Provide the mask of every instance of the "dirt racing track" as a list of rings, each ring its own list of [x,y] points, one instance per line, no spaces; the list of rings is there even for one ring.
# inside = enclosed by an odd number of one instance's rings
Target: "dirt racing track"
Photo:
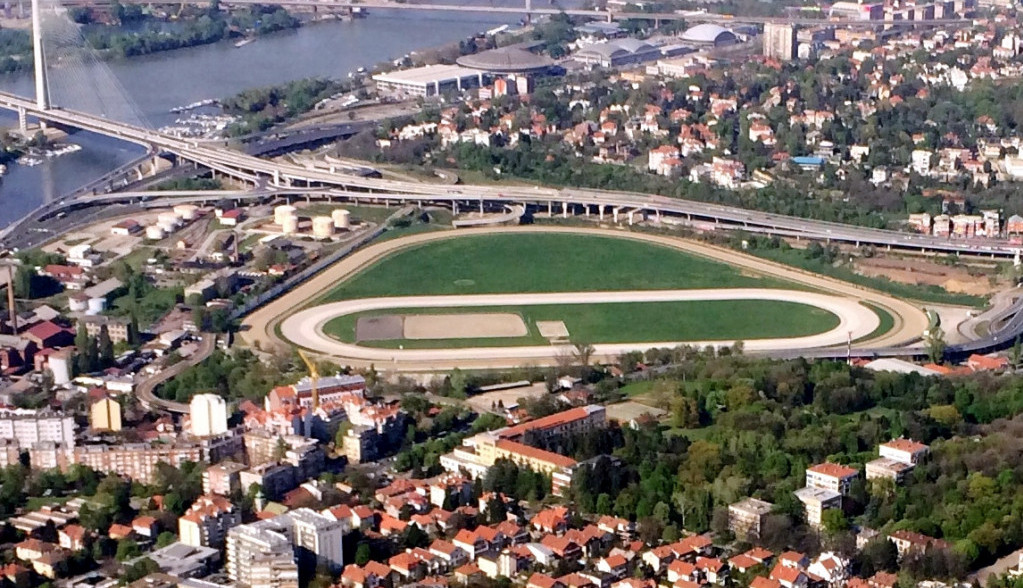
[[[324,324],[336,317],[361,312],[405,308],[463,308],[473,312],[497,306],[551,305],[719,300],[760,300],[802,303],[825,310],[839,317],[839,325],[826,332],[808,336],[780,339],[746,339],[743,344],[748,351],[768,351],[841,346],[852,336],[858,347],[888,347],[916,341],[928,324],[927,318],[917,306],[872,290],[706,244],[670,237],[617,230],[535,226],[424,233],[374,244],[359,251],[249,316],[242,334],[247,341],[267,348],[277,345],[297,345],[352,366],[369,366],[406,371],[445,370],[458,366],[463,368],[512,367],[527,364],[552,364],[571,351],[571,346],[553,345],[421,349],[391,349],[367,347],[337,340],[323,333]],[[814,291],[774,289],[715,289],[505,294],[366,298],[309,306],[335,285],[393,252],[430,241],[484,233],[506,233],[559,232],[602,235],[637,240],[670,247],[806,286]],[[594,344],[597,359],[612,359],[624,351],[685,344],[702,345],[725,345],[730,341],[669,341],[653,343]],[[893,329],[872,337],[881,321],[863,302],[885,309],[894,319]]]
[[[554,353],[571,354],[571,345],[554,346],[550,345],[443,349],[377,349],[339,341],[325,334],[323,328],[328,321],[336,317],[360,312],[395,308],[448,308],[533,305],[726,300],[763,300],[793,302],[815,306],[838,316],[841,322],[833,329],[816,335],[779,339],[757,339],[744,342],[746,350],[757,351],[785,348],[808,348],[838,345],[846,341],[851,333],[854,339],[868,336],[879,326],[880,320],[875,313],[849,298],[791,290],[745,289],[705,290],[630,291],[446,296],[391,297],[350,300],[315,306],[290,316],[281,323],[281,333],[288,340],[300,346],[333,356],[379,364],[408,362],[444,369],[458,365],[467,357],[496,362],[513,361],[512,365],[549,360]],[[731,344],[731,341],[666,341],[648,343],[594,344],[595,356],[610,358],[632,350],[656,347],[673,347],[683,344],[703,346],[713,344]]]

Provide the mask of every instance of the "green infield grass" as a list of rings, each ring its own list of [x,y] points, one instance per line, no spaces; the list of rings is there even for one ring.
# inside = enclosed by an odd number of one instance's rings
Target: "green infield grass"
[[[791,302],[763,300],[701,301],[603,303],[568,305],[535,305],[430,309],[400,308],[365,312],[335,318],[324,325],[324,333],[345,342],[354,343],[357,320],[361,317],[377,317],[399,314],[456,314],[482,312],[500,312],[515,313],[522,317],[530,333],[521,337],[412,340],[402,339],[358,341],[361,345],[386,348],[455,348],[491,346],[547,345],[548,340],[540,336],[536,326],[536,321],[564,321],[573,343],[639,343],[681,341],[722,341],[797,337],[818,334],[835,328],[839,323],[838,317],[830,312],[810,305]]]

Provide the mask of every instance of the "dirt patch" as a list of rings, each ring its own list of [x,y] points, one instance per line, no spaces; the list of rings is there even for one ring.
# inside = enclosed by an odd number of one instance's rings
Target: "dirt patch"
[[[395,340],[403,338],[403,317],[399,315],[386,315],[377,317],[360,317],[356,323],[356,341],[372,341]]]
[[[541,336],[547,339],[568,339],[570,335],[566,325],[563,321],[537,321],[536,324],[538,330]]]
[[[622,423],[626,423],[639,418],[644,415],[649,415],[658,420],[666,414],[665,410],[649,406],[633,401],[625,401],[625,402],[609,405],[607,407],[607,418],[617,420]]]
[[[861,258],[854,263],[857,273],[871,277],[884,277],[896,282],[917,285],[929,285],[940,286],[949,292],[984,296],[1003,289],[1007,285],[1000,279],[996,279],[993,285],[987,273],[962,267],[940,264],[925,259],[871,258]]]
[[[474,313],[470,314],[410,315],[404,316],[404,339],[462,339],[475,338],[520,337],[528,335],[528,329],[521,317],[512,313]]]

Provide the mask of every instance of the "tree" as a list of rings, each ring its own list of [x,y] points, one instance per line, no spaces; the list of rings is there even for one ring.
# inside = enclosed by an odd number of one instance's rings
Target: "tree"
[[[114,346],[109,334],[108,326],[104,323],[101,327],[97,342],[99,358],[100,363],[102,367],[108,367],[112,365],[114,361]]]
[[[364,542],[360,542],[357,547],[355,554],[355,561],[356,565],[362,566],[369,562],[371,558],[371,550],[369,544]]]
[[[177,536],[173,533],[166,531],[159,534],[156,540],[156,548],[161,548],[171,544],[177,541]]]
[[[932,363],[940,363],[943,361],[945,352],[947,345],[944,332],[939,326],[936,325],[929,328],[925,333],[924,341],[928,356]]]
[[[141,555],[141,551],[137,543],[131,539],[123,539],[118,544],[115,557],[119,561],[124,561],[135,558]]]
[[[842,510],[834,508],[824,510],[821,516],[821,522],[823,527],[828,534],[833,536],[849,529],[849,522]]]
[[[14,287],[15,295],[19,298],[23,298],[28,299],[33,298],[33,283],[37,276],[34,268],[23,266],[19,266],[15,272],[14,281]]]

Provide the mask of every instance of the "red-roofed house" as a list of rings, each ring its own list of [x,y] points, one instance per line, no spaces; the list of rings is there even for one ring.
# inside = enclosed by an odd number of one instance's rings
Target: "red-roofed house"
[[[719,584],[724,582],[728,575],[730,569],[721,560],[716,558],[698,557],[696,560],[696,567],[700,570],[707,581],[712,583]]]
[[[531,575],[526,584],[526,588],[562,588],[565,586],[550,576],[539,572],[536,572]]]
[[[756,576],[752,581],[749,588],[781,588],[781,584],[776,580],[771,579],[761,576]]]
[[[468,555],[466,551],[450,542],[439,539],[437,539],[429,547],[430,552],[445,562],[449,569],[458,567],[464,564],[468,561]]]
[[[784,588],[803,588],[807,586],[808,578],[804,572],[797,568],[789,567],[779,562],[770,572],[770,578],[778,582]]]
[[[76,524],[67,524],[58,531],[58,538],[60,546],[73,551],[77,551],[85,547],[85,542],[88,532],[84,527]]]
[[[543,537],[540,543],[552,551],[557,556],[562,559],[573,560],[579,559],[582,555],[582,550],[579,545],[567,538],[562,536],[547,535]]]
[[[474,560],[480,554],[486,552],[489,548],[487,541],[475,531],[471,531],[467,529],[461,529],[455,536],[452,542],[456,546],[463,550],[468,556],[468,560]]]
[[[564,533],[568,527],[568,507],[560,506],[545,509],[536,514],[529,522],[534,529],[545,533],[556,534]]]
[[[617,579],[623,579],[629,574],[629,562],[622,554],[615,554],[601,559],[597,562],[596,569]]]
[[[679,560],[676,560],[667,565],[667,581],[673,584],[681,580],[698,582],[699,576],[696,566],[691,563]]]
[[[417,580],[425,576],[427,568],[423,561],[417,558],[410,552],[406,552],[395,555],[388,560],[389,567],[405,580]]]

